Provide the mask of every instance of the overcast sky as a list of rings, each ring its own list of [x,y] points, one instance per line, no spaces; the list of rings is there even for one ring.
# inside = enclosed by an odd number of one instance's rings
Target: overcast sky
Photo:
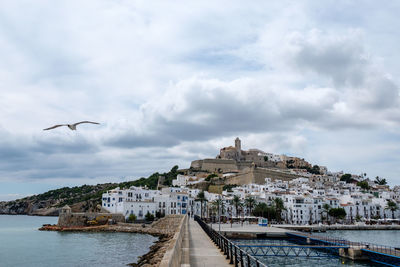
[[[400,59],[399,48],[400,38],[400,1],[273,1],[154,1],[111,0],[63,1],[43,0],[35,1],[0,0],[0,200],[13,199],[65,186],[129,180],[168,170],[177,163],[181,168],[189,167],[191,160],[217,156],[220,147],[232,145],[234,138],[241,137],[243,149],[258,148],[268,152],[305,157],[310,163],[328,166],[328,170],[367,174],[372,178],[378,175],[387,179],[391,185],[400,184],[400,100],[399,95]],[[99,121],[101,125],[80,125],[77,132],[63,127],[47,132],[42,129],[58,123],[76,122],[81,120]]]

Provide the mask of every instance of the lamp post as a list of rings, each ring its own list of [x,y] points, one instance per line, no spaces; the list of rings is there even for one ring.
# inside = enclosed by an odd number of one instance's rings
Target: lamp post
[[[219,233],[220,235],[221,227],[221,220],[220,222],[221,218],[221,203],[222,205],[221,195],[219,195],[218,211],[218,217],[219,229]]]

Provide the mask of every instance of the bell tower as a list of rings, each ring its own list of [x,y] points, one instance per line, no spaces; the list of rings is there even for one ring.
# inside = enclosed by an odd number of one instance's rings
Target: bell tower
[[[241,140],[237,137],[235,140],[236,158],[238,162],[239,160],[240,162],[241,154]]]

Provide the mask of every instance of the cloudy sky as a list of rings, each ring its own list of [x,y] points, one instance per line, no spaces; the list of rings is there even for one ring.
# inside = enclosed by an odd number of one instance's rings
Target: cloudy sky
[[[64,186],[131,180],[158,171],[168,171],[174,164],[187,168],[192,160],[216,156],[220,147],[231,145],[237,135],[241,138],[244,149],[258,148],[268,152],[304,157],[314,164],[326,165],[331,170],[385,177],[391,185],[400,184],[400,100],[399,93],[400,61],[399,44],[400,40],[399,1],[291,1],[196,1],[146,1],[118,0],[56,1],[50,0],[28,1],[0,0],[0,200],[13,199]],[[57,123],[75,122],[81,120],[100,121],[101,125],[82,125],[75,133],[63,127],[48,132],[41,130]]]

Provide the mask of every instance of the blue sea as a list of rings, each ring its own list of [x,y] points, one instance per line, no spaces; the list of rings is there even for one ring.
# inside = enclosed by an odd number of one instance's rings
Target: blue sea
[[[289,266],[296,267],[306,266],[310,267],[325,266],[329,267],[350,266],[356,267],[373,266],[383,266],[370,262],[356,262],[338,257],[318,257],[313,258],[299,257],[256,257],[269,267]],[[361,242],[366,242],[389,246],[396,247],[400,247],[400,230],[387,230],[349,231],[346,230],[342,231],[328,231],[325,233],[314,233],[313,235],[327,236]],[[289,241],[281,240],[259,240],[236,240],[237,243],[243,245],[256,243],[260,245],[267,244],[278,243],[282,245],[291,244]],[[325,255],[329,256],[330,254]]]
[[[15,216],[5,215],[0,215],[0,267],[19,266],[38,266],[42,267],[67,266],[125,266],[138,260],[138,256],[145,254],[149,251],[149,247],[158,239],[150,235],[127,233],[67,233],[43,231],[36,230],[44,224],[57,224],[58,217]]]

